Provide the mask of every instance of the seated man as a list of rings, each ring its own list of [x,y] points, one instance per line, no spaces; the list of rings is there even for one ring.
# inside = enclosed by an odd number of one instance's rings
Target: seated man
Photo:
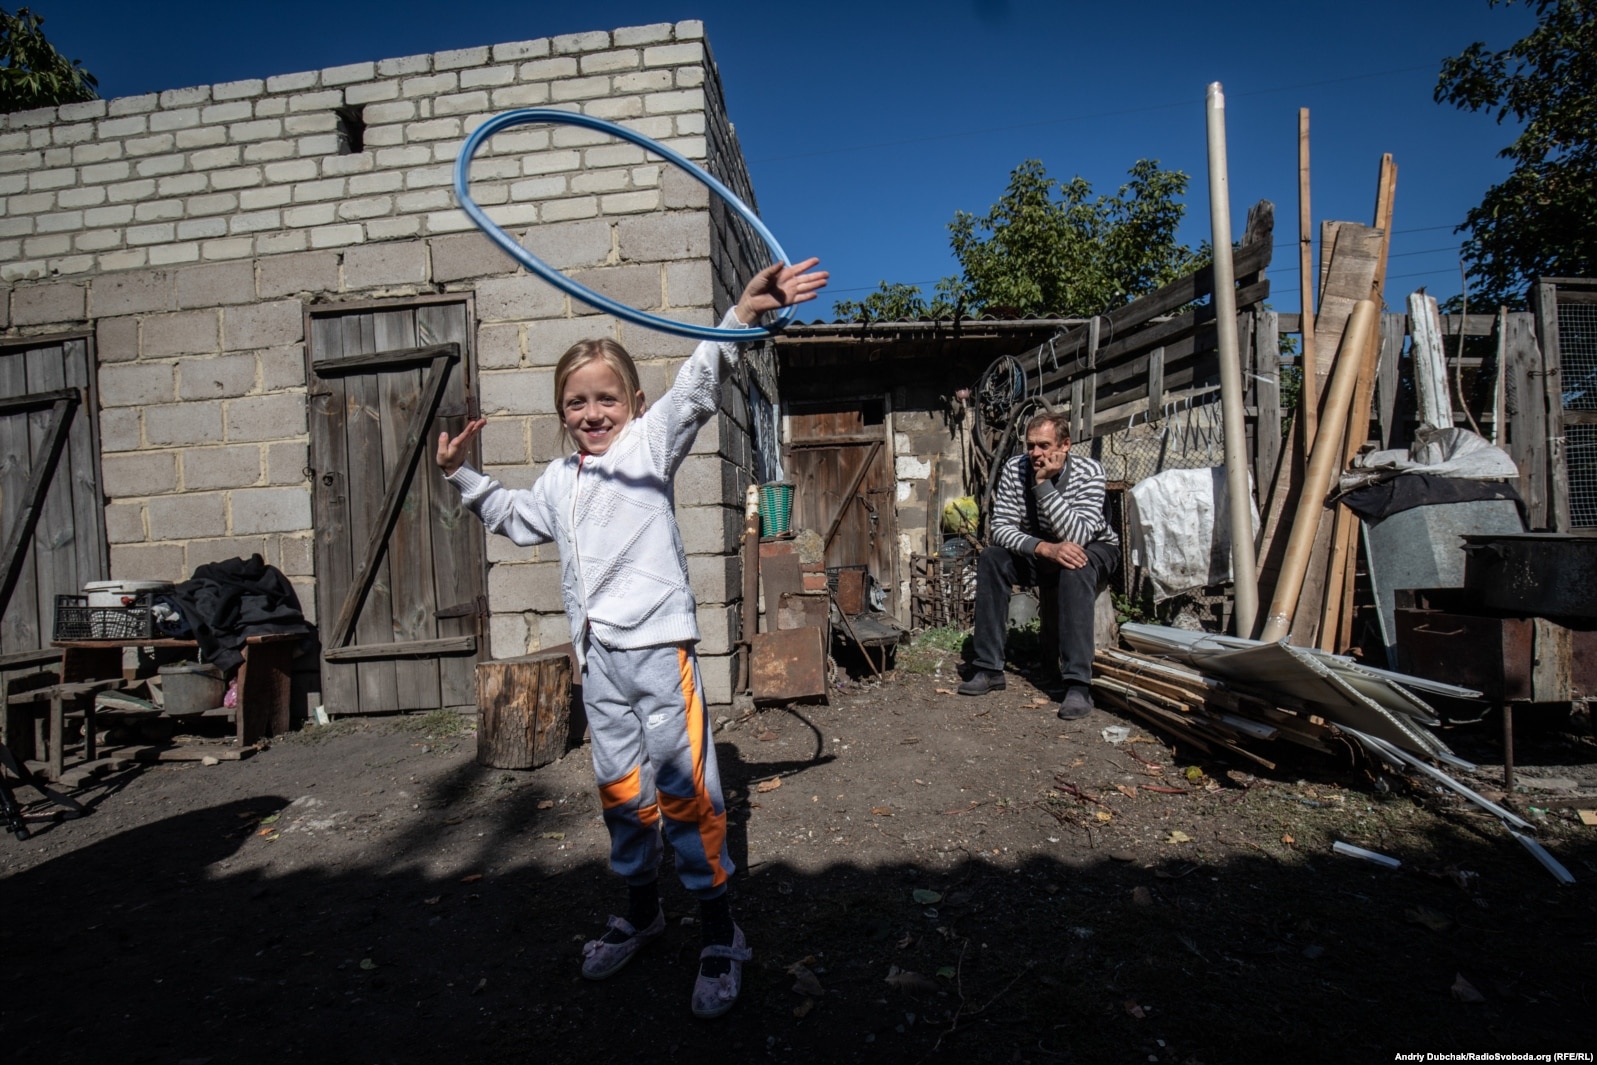
[[[1093,707],[1089,688],[1094,650],[1094,605],[1101,580],[1114,572],[1119,563],[1119,539],[1104,516],[1105,482],[1102,466],[1090,457],[1072,454],[1067,416],[1049,413],[1034,417],[1026,424],[1026,452],[1002,463],[988,526],[992,544],[983,551],[978,561],[974,645],[974,673],[958,688],[962,695],[981,695],[1004,688],[1005,639],[1011,586],[1056,582],[1060,670],[1066,691],[1057,716],[1068,721],[1085,716]]]

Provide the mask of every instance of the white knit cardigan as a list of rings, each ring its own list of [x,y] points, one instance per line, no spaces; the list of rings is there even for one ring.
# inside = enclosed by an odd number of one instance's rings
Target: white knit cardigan
[[[551,464],[529,490],[510,489],[464,464],[448,478],[488,529],[524,546],[555,542],[561,558],[561,593],[574,645],[580,656],[589,633],[609,648],[631,649],[698,640],[699,634],[683,544],[674,514],[674,477],[702,425],[718,410],[724,368],[735,364],[740,354],[735,342],[700,342],[665,396],[627,424],[609,449],[599,456],[570,455]],[[722,324],[737,328],[743,324],[730,311]]]

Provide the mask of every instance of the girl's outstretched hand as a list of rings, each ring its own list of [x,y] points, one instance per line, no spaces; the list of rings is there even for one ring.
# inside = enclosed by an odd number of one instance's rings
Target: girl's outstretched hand
[[[486,419],[478,418],[468,422],[461,433],[452,439],[446,431],[440,432],[437,445],[436,462],[446,475],[451,475],[465,463],[471,440],[480,433],[486,423]]]
[[[815,299],[828,282],[829,272],[812,269],[820,260],[813,257],[793,265],[774,264],[759,273],[749,282],[734,312],[743,324],[753,324],[765,312]]]

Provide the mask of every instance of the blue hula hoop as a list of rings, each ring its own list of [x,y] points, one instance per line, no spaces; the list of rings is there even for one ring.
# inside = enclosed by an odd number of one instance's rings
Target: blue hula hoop
[[[789,259],[774,236],[746,204],[717,179],[680,154],[629,128],[584,114],[546,108],[517,109],[495,116],[476,129],[464,142],[454,168],[454,189],[460,205],[476,226],[517,262],[550,284],[589,305],[637,325],[680,336],[704,340],[733,340],[743,342],[774,336],[792,320],[797,306],[786,306],[772,326],[738,329],[694,325],[636,310],[581,285],[545,264],[492,221],[470,195],[468,177],[471,160],[484,142],[495,133],[510,126],[537,123],[573,125],[606,133],[634,144],[669,161],[695,177],[734,209],[763,239],[777,260],[788,264]]]

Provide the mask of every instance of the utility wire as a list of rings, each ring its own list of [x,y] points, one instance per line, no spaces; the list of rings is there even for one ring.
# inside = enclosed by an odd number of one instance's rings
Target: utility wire
[[[1075,115],[1010,125],[965,129],[954,132],[775,156],[769,156],[747,160],[749,165],[779,162],[949,140],[986,134],[1058,125],[1068,123],[1195,106],[1191,99],[1133,108]],[[1330,79],[1227,94],[1234,98],[1258,96],[1383,77],[1423,70],[1435,70],[1435,63],[1420,65]]]

